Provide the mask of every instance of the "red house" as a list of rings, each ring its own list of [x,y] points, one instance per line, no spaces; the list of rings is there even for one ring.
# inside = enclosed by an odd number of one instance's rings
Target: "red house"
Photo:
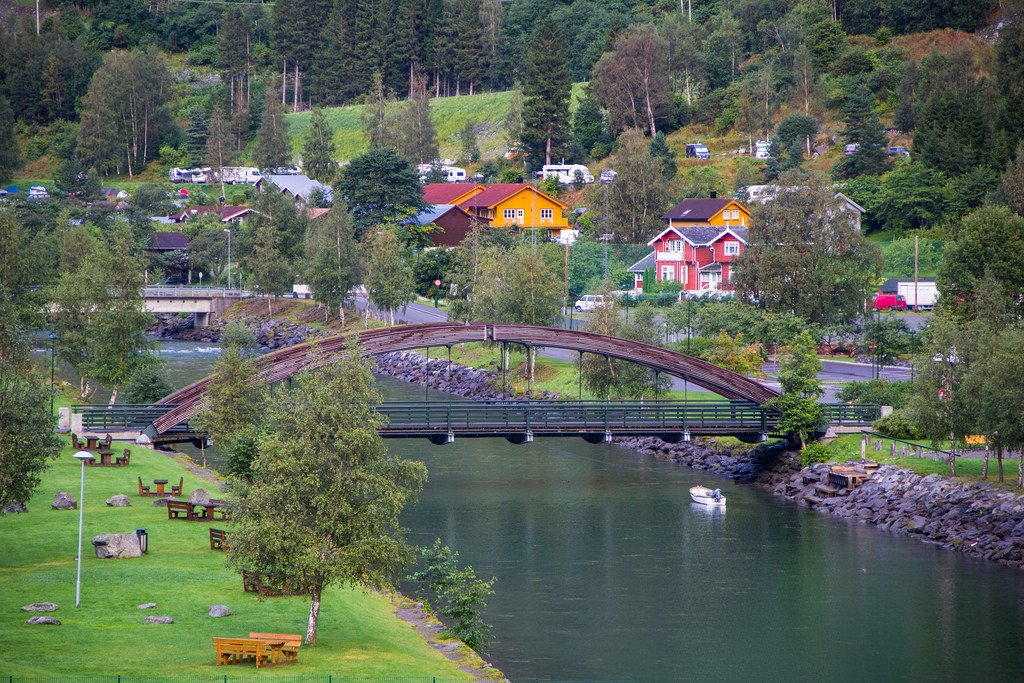
[[[747,228],[742,226],[689,225],[667,228],[647,243],[655,250],[628,269],[634,276],[634,288],[642,288],[644,271],[653,267],[657,281],[679,281],[683,292],[694,294],[732,290],[732,275],[733,263],[743,253],[748,239]]]

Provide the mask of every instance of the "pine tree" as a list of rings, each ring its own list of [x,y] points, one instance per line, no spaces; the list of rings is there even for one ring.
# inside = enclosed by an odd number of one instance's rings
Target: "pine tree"
[[[190,166],[199,166],[203,164],[206,158],[206,150],[209,125],[209,120],[201,110],[193,108],[188,111],[189,123],[185,131],[187,162]]]
[[[588,155],[595,158],[606,156],[611,146],[612,141],[605,116],[598,103],[592,97],[588,96],[582,99],[573,115],[572,122],[573,141]]]
[[[288,130],[288,124],[285,116],[284,107],[280,102],[278,90],[272,85],[266,89],[261,125],[257,135],[254,159],[257,165],[262,168],[270,168],[288,165],[291,160],[291,151]]]
[[[317,107],[312,110],[310,125],[305,137],[302,155],[303,161],[303,166],[307,176],[326,184],[332,183],[337,175],[338,165],[334,158],[335,152],[335,145],[333,139],[333,131],[321,109]]]
[[[1002,100],[1003,111],[1001,119],[1002,126],[1007,132],[1009,149],[1013,150],[1018,141],[1024,138],[1024,21],[1018,16],[1016,20],[1008,22],[1000,31],[997,47],[997,81]]]
[[[544,17],[536,24],[531,48],[527,56],[525,80],[523,86],[524,99],[523,116],[523,143],[531,155],[530,162],[539,167],[541,159],[545,165],[551,163],[552,158],[565,153],[565,148],[569,138],[569,102],[571,90],[571,81],[564,40],[557,24],[549,17]]]
[[[852,154],[846,155],[834,166],[833,174],[841,178],[852,178],[864,174],[879,175],[885,171],[889,165],[885,146],[888,140],[874,105],[874,96],[865,84],[861,83],[849,96],[842,109],[842,119],[845,125],[842,134],[847,144],[856,144],[858,149]]]
[[[672,151],[668,145],[664,132],[659,131],[651,141],[649,149],[650,155],[656,159],[659,159],[663,165],[665,178],[670,179],[676,175],[677,171],[676,152]]]
[[[322,47],[314,56],[314,72],[311,78],[309,87],[314,101],[326,104],[341,104],[355,97],[366,89],[360,88],[352,74],[353,61],[355,57],[351,39],[352,27],[351,23],[358,0],[335,0],[334,4],[328,19],[321,32],[320,40]]]
[[[0,183],[8,182],[13,172],[20,166],[21,160],[17,141],[14,136],[14,115],[8,99],[0,93]]]

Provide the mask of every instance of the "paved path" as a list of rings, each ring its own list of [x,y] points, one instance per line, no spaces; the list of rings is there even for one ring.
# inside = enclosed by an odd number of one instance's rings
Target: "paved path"
[[[871,379],[873,369],[870,364],[825,360],[824,369],[819,375],[825,386],[825,393],[823,400],[827,402],[836,402],[835,394],[844,383],[851,381],[865,381]],[[447,312],[443,309],[436,309],[428,305],[412,302],[396,313],[396,321],[413,324],[448,321]],[[575,362],[578,358],[578,353],[574,350],[549,348],[540,352],[541,356],[564,361]],[[910,368],[891,366],[883,366],[882,377],[889,380],[907,381],[911,378]],[[769,376],[761,382],[771,388],[779,390],[779,384],[777,380],[778,362],[764,363],[763,370]],[[358,294],[356,298],[356,306],[363,310],[367,304],[365,294]],[[684,386],[683,379],[673,378],[672,388],[682,390]],[[919,319],[924,316],[914,315]]]

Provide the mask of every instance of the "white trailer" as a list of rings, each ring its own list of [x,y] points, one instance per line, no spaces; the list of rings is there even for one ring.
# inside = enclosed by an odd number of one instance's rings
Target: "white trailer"
[[[539,176],[545,180],[551,177],[556,177],[561,184],[572,184],[578,182],[590,184],[594,182],[594,178],[591,172],[587,166],[579,164],[562,164],[558,165],[547,165],[543,166]]]
[[[214,174],[216,179],[228,184],[244,183],[255,184],[262,176],[258,168],[252,167],[222,167],[220,176]]]
[[[897,293],[905,298],[908,308],[916,307],[930,310],[934,307],[939,295],[936,284],[933,280],[923,281],[919,280],[916,284],[913,280],[905,281],[902,280],[898,282],[898,289]]]
[[[192,172],[188,169],[174,167],[169,170],[169,180],[173,183],[179,183],[190,182],[192,179]]]

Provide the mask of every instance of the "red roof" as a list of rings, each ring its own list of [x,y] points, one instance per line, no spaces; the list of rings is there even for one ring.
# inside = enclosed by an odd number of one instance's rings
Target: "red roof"
[[[662,216],[662,220],[707,221],[721,210],[734,199],[729,198],[715,198],[713,199],[684,199]]]
[[[461,203],[459,206],[463,208],[475,208],[479,207],[486,208],[492,207],[525,189],[530,189],[547,197],[552,201],[560,205],[566,206],[556,199],[526,183],[499,184],[490,185],[482,192]]]
[[[474,183],[431,183],[424,186],[423,191],[424,201],[428,204],[452,204],[454,200],[460,197],[470,191],[481,186]]]

